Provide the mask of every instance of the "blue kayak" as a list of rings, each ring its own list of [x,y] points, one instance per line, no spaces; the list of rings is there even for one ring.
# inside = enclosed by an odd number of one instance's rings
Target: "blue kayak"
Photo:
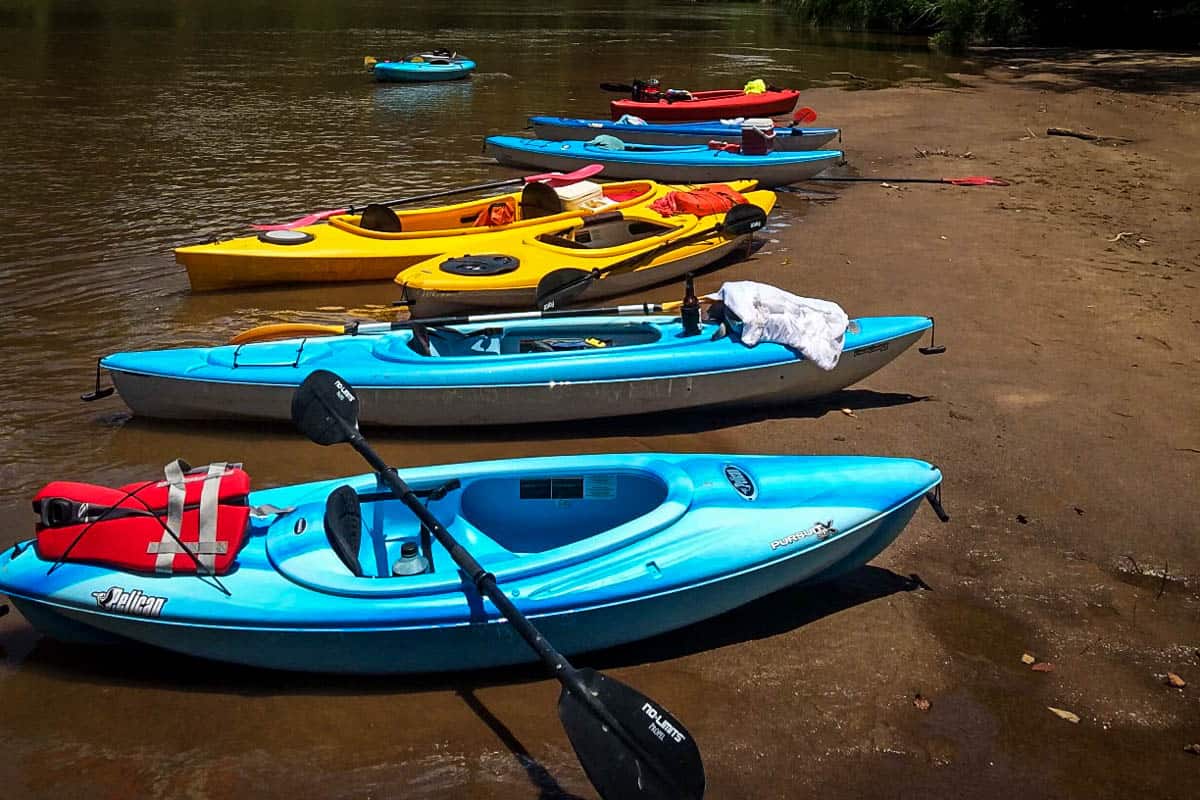
[[[499,587],[565,654],[609,647],[696,623],[791,585],[831,580],[868,562],[893,541],[943,476],[935,467],[918,460],[854,456],[820,457],[632,453],[520,459],[403,469],[400,476],[428,501],[428,509],[496,577]],[[33,542],[22,542],[0,553],[0,588],[34,627],[63,640],[89,642],[132,640],[199,657],[279,669],[328,672],[395,673],[475,669],[532,661],[533,653],[422,527],[410,510],[386,491],[374,473],[359,476],[250,492],[251,519],[224,575],[156,574],[69,560],[52,569]],[[348,485],[361,504],[361,520],[325,515],[335,489]]]
[[[290,420],[291,394],[314,369],[334,369],[363,396],[363,424],[399,426],[515,424],[556,420],[598,418],[732,404],[782,404],[824,396],[857,382],[891,362],[932,326],[926,316],[871,317],[854,320],[845,337],[842,356],[834,369],[826,372],[784,345],[764,342],[748,348],[734,336],[712,339],[719,326],[705,322],[699,335],[685,336],[679,316],[645,315],[643,305],[620,307],[636,313],[621,317],[588,315],[561,319],[513,319],[513,315],[471,317],[472,324],[429,328],[427,350],[411,329],[390,330],[387,323],[359,326],[358,334],[221,346],[116,353],[101,359],[123,399],[136,415],[165,418]]]
[[[787,151],[774,150],[763,155],[748,155],[696,145],[677,146],[624,143],[622,150],[582,141],[555,141],[509,136],[493,136],[486,139],[485,151],[503,165],[563,171],[576,169],[583,164],[598,163],[604,165],[604,177],[612,179],[648,179],[669,183],[727,182],[742,179],[755,179],[761,188],[785,185],[809,179],[842,160],[843,152],[836,150]]]
[[[444,50],[440,50],[427,53],[413,54],[395,61],[385,60],[376,61],[371,65],[371,70],[376,80],[386,82],[424,82],[454,80],[467,77],[476,67],[475,61]]]
[[[739,143],[742,137],[741,125],[732,123],[704,122],[653,124],[634,124],[604,119],[587,119],[545,116],[533,116],[528,119],[536,138],[555,141],[572,140],[587,140],[599,134],[610,134],[628,143],[668,145],[706,145],[711,139]],[[813,150],[821,147],[836,137],[840,138],[841,130],[836,128],[805,128],[776,125],[774,143],[775,150]]]

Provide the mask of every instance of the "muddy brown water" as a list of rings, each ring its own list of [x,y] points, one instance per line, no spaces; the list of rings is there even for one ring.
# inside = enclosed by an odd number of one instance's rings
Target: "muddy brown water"
[[[880,86],[906,78],[942,82],[962,65],[929,55],[917,41],[813,34],[773,7],[738,4],[572,2],[536,5],[482,0],[439,7],[367,0],[323,4],[275,2],[29,2],[0,6],[0,183],[0,345],[6,378],[0,401],[0,546],[29,536],[33,526],[27,498],[48,479],[76,479],[114,485],[156,474],[168,460],[242,460],[260,487],[363,471],[362,462],[347,448],[319,449],[285,427],[162,424],[132,419],[116,396],[90,406],[77,399],[91,385],[96,356],[117,350],[213,343],[260,322],[295,319],[341,321],[348,313],[326,308],[379,312],[395,296],[389,284],[193,295],[170,253],[175,245],[246,232],[248,222],[290,219],[311,210],[512,176],[479,154],[484,135],[521,129],[529,112],[605,117],[608,98],[595,83],[657,74],[671,85],[705,89],[759,78],[800,88],[845,82],[847,72]],[[14,613],[0,622],[0,797],[244,796],[397,797],[548,797],[592,794],[553,716],[554,687],[534,671],[404,680],[281,675],[192,660],[135,648],[87,649],[41,639]],[[635,449],[728,449],[737,442],[709,432],[731,423],[696,414],[667,419],[503,430],[377,432],[373,438],[388,459],[399,465],[560,453]],[[682,719],[705,718],[715,686],[675,681],[672,658],[771,633],[744,629],[753,612],[704,635],[687,634],[600,657],[619,676],[649,659],[656,667],[636,673],[636,683],[646,692],[667,691]],[[412,86],[373,84],[360,67],[363,55],[391,55],[428,44],[452,46],[480,64],[470,81]],[[771,222],[776,231],[797,223],[803,204],[786,198]],[[780,631],[804,623],[804,615],[771,613]],[[863,593],[862,600],[903,587],[889,586]]]

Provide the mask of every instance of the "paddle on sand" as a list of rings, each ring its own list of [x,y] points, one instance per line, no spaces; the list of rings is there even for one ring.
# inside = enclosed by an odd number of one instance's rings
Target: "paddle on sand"
[[[311,373],[292,396],[292,420],[302,432],[319,445],[350,443],[439,542],[479,592],[493,604],[515,632],[525,640],[562,686],[558,707],[560,719],[586,774],[604,799],[645,798],[649,800],[698,800],[704,796],[705,780],[700,754],[687,729],[662,706],[617,680],[590,669],[576,669],[550,643],[498,587],[494,576],[482,567],[423,504],[412,490],[366,441],[358,428],[358,400],[352,387],[332,372],[320,370]]]
[[[585,180],[603,171],[603,165],[591,164],[569,173],[553,172],[480,184],[373,203],[372,205],[396,206],[476,191],[482,191],[526,183],[543,182],[553,186],[563,186]],[[287,223],[271,224],[254,224],[253,228],[260,231],[287,230],[314,224],[332,216],[357,213],[366,207],[362,206],[348,206],[344,208],[314,212]]]
[[[957,178],[883,178],[848,176],[823,176],[808,179],[814,181],[839,182],[903,183],[943,183],[964,186],[987,185],[1006,186],[1011,185],[1006,180],[983,176],[972,176]]]
[[[669,242],[606,267],[589,270],[577,268],[562,268],[551,271],[541,278],[537,286],[535,306],[544,312],[566,303],[585,290],[596,280],[613,271],[630,267],[661,252],[691,241],[701,240],[715,234],[725,234],[735,236],[750,234],[766,225],[766,214],[762,209],[750,203],[743,203],[732,207],[726,214],[722,222],[707,229]]]
[[[682,301],[672,301],[664,303],[645,303],[596,308],[585,308],[549,311],[510,312],[486,314],[432,317],[391,322],[365,323],[356,321],[341,325],[310,323],[278,323],[262,325],[234,335],[228,342],[235,345],[307,336],[378,334],[418,327],[437,327],[511,321],[596,316],[643,315],[671,312],[680,308]]]

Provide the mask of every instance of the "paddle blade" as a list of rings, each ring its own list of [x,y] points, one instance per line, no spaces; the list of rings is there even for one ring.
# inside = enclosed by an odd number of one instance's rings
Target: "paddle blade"
[[[586,688],[608,711],[632,741],[628,742],[602,722],[588,704],[564,688],[559,699],[559,716],[570,741],[590,781],[605,800],[636,798],[671,800],[698,800],[703,797],[705,786],[704,770],[699,750],[683,725],[659,704],[619,681],[589,669],[580,669],[578,673]]]
[[[727,212],[721,226],[722,233],[729,235],[740,235],[751,234],[765,226],[767,217],[762,208],[751,203],[743,203],[734,206]]]
[[[942,182],[963,186],[976,185],[989,185],[1006,186],[1011,185],[1005,180],[982,176],[969,176],[961,178],[943,178]]]
[[[524,177],[525,183],[543,182],[548,184],[552,187],[564,186],[585,180],[602,172],[605,167],[601,164],[590,164],[568,173],[552,172]]]
[[[549,311],[566,304],[572,299],[584,291],[594,280],[596,276],[595,272],[572,268],[561,268],[548,273],[539,280],[536,291],[535,307],[541,311]]]
[[[793,126],[805,124],[810,124],[817,120],[817,113],[809,107],[802,107],[795,112],[792,123]]]
[[[307,377],[293,395],[291,413],[293,423],[313,442],[320,445],[330,445],[348,441],[357,427],[358,401],[350,385],[334,373],[324,370],[316,370]]]
[[[602,90],[612,92],[629,93],[634,91],[634,87],[630,84],[620,83],[603,82],[598,85]]]
[[[230,338],[229,343],[237,345],[255,342],[261,342],[304,337],[334,335],[340,335],[346,333],[345,326],[327,325],[312,323],[272,323],[259,326],[236,334]]]

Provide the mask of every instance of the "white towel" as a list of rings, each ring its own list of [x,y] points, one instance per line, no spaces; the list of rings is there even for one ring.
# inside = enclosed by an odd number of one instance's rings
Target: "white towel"
[[[717,293],[707,296],[712,299],[723,301],[726,307],[743,321],[739,339],[749,348],[761,341],[777,342],[793,348],[824,370],[832,370],[839,361],[849,320],[842,308],[833,302],[801,297],[766,284],[750,281],[726,282]]]

